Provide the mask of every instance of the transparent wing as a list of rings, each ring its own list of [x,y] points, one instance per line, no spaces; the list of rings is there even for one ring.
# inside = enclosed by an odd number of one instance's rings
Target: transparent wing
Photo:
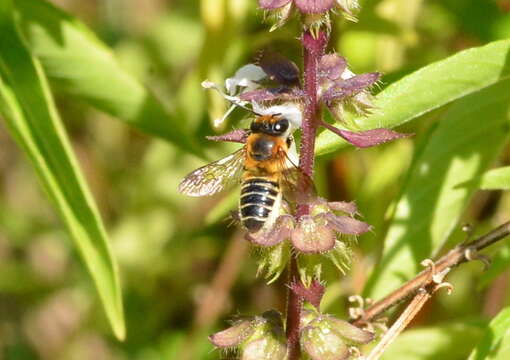
[[[213,195],[238,182],[242,174],[245,160],[245,147],[231,154],[226,157],[197,169],[185,177],[179,186],[179,192],[189,196],[199,197],[204,196]]]
[[[316,195],[315,186],[312,179],[302,171],[300,167],[295,164],[294,160],[289,157],[286,153],[284,158],[283,156],[280,161],[281,175],[281,182],[283,190],[284,198],[291,203],[307,203]]]

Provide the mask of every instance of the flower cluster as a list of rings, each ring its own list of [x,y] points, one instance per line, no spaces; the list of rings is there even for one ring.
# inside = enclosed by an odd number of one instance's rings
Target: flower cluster
[[[329,202],[314,195],[312,183],[305,191],[301,199],[294,199],[296,204],[306,204],[310,209],[309,213],[296,220],[290,205],[284,202],[279,215],[271,226],[256,234],[247,235],[248,240],[260,248],[259,274],[263,274],[269,282],[275,281],[285,268],[291,252],[297,253],[301,278],[307,285],[314,279],[320,279],[323,258],[327,258],[344,273],[350,262],[350,248],[357,235],[367,232],[370,228],[367,224],[356,219],[356,207],[353,203]],[[235,76],[225,81],[225,91],[215,84],[205,81],[202,86],[217,90],[233,104],[221,121],[226,118],[236,106],[241,107],[262,115],[271,114],[279,114],[289,119],[293,131],[301,127],[303,107],[306,101],[306,94],[301,85],[299,68],[292,62],[277,53],[263,53],[254,64],[245,65],[236,72]],[[380,77],[380,73],[371,73],[356,75],[348,69],[345,59],[336,53],[321,55],[318,67],[317,98],[343,126],[349,125],[344,120],[344,113],[349,108],[364,115],[372,109],[371,95],[368,90]],[[322,120],[319,124],[332,131],[357,147],[368,147],[406,136],[388,129],[374,129],[366,131],[355,131],[338,128]],[[249,135],[247,130],[237,129],[225,134],[208,138],[217,141],[231,141],[244,143]]]
[[[228,93],[223,93],[217,85],[207,81],[202,82],[204,87],[217,89],[228,100],[233,104],[221,120],[223,122],[236,106],[250,106],[253,111],[260,114],[280,114],[286,117],[291,121],[294,130],[300,127],[302,119],[302,111],[303,105],[306,100],[306,93],[301,89],[298,68],[293,62],[279,55],[271,53],[266,53],[259,58],[257,65],[251,64],[243,66],[234,77],[226,80],[226,88]],[[351,109],[361,115],[367,115],[373,109],[372,96],[368,90],[380,79],[380,74],[376,72],[355,75],[347,66],[345,59],[335,53],[323,55],[320,60],[317,96],[320,102],[327,107],[334,118],[345,127],[352,127],[356,125],[346,123],[344,114]],[[390,141],[408,136],[385,128],[380,128],[363,131],[356,131],[338,128],[322,120],[319,124],[340,136],[353,145],[360,148],[374,146]],[[237,132],[242,137],[234,139],[224,138],[228,141],[240,141],[243,137],[241,133]],[[217,137],[213,140],[224,140]]]
[[[350,264],[351,253],[350,249],[357,236],[370,230],[370,226],[354,217],[358,211],[354,203],[338,202],[327,202],[324,198],[314,197],[307,202],[310,207],[310,214],[303,216],[298,220],[288,214],[279,215],[273,226],[255,236],[251,235],[246,236],[249,241],[261,247],[260,254],[259,271],[271,282],[277,278],[285,268],[288,260],[289,249],[293,248],[298,256],[299,270],[303,283],[309,285],[313,279],[320,279],[324,258],[329,259],[340,271],[345,272]]]
[[[294,130],[301,126],[303,105],[306,95],[299,85],[299,70],[295,64],[281,56],[274,54],[266,54],[259,59],[259,65],[249,64],[244,66],[236,72],[235,76],[226,80],[226,94],[215,84],[205,80],[202,87],[215,89],[221,93],[232,105],[223,117],[214,122],[223,122],[232,111],[237,107],[251,106],[252,110],[259,114],[280,114],[290,120]],[[345,59],[335,53],[322,56],[319,69],[318,99],[327,107],[334,118],[345,126],[353,126],[344,121],[344,113],[349,109],[353,109],[360,114],[364,115],[370,112],[373,107],[371,95],[368,89],[379,80],[380,74],[376,72],[356,75],[348,69]],[[381,128],[364,131],[355,131],[338,128],[322,120],[321,125],[340,136],[353,145],[360,148],[375,146],[379,144],[408,136],[385,128]],[[244,142],[247,133],[237,130],[219,137],[211,137],[211,140]]]

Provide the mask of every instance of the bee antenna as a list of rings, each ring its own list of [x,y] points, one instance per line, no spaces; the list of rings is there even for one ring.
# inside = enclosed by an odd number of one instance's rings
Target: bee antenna
[[[242,104],[241,104],[236,101],[230,99],[226,99],[229,101],[234,105],[235,105],[251,113],[252,113],[257,116],[261,116],[263,115],[259,113],[254,110],[247,107]]]
[[[202,82],[202,87],[206,88],[207,89],[212,89],[216,90],[219,94],[232,104],[241,108],[256,115],[257,116],[261,116],[263,115],[247,107],[243,104],[239,102],[236,98],[227,94],[220,90],[216,84],[207,80]]]

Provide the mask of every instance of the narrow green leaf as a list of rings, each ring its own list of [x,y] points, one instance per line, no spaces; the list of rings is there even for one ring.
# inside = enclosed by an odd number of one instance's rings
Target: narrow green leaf
[[[19,14],[20,24],[32,52],[41,62],[49,78],[69,94],[151,135],[161,137],[194,154],[202,155],[200,148],[191,140],[191,136],[184,131],[184,126],[178,117],[170,116],[161,103],[139,82],[119,65],[111,50],[98,39],[94,35],[87,27],[76,19],[43,0],[17,0],[14,5]]]
[[[490,170],[483,175],[480,184],[480,188],[484,190],[506,190],[510,189],[510,166],[506,166],[508,167],[503,167]]]
[[[471,180],[481,175],[499,153],[507,137],[510,96],[510,78],[458,101],[446,112],[436,128],[430,134],[422,150],[415,157],[386,235],[384,252],[378,269],[369,280],[366,291],[372,298],[379,298],[395,288],[422,269],[420,263],[423,259],[433,257],[456,226],[459,218],[472,195],[479,185]]]
[[[404,332],[389,347],[385,352],[382,359],[390,360],[426,360],[449,359],[465,359],[470,352],[473,344],[479,340],[483,332],[483,327],[479,324],[472,324],[467,321],[460,323],[448,323],[430,327],[411,329]]]
[[[509,58],[510,40],[502,40],[480,47],[468,49],[445,59],[429,65],[415,72],[392,84],[377,95],[375,100],[376,110],[370,117],[356,119],[362,130],[384,127],[392,128],[402,124],[453,101],[485,88],[510,77],[510,63]],[[348,144],[337,135],[325,130],[317,139],[316,154],[321,155],[333,152]]]
[[[117,337],[123,340],[125,332],[122,306],[121,291],[116,264],[110,252],[106,233],[93,199],[82,176],[56,109],[44,72],[40,64],[30,53],[23,43],[14,23],[11,0],[0,2],[0,111],[10,132],[28,156],[44,187],[66,225],[80,252],[95,283],[109,320]]]
[[[471,354],[468,360],[480,360],[495,359],[502,360],[510,358],[510,306],[501,311],[491,322],[482,339]]]

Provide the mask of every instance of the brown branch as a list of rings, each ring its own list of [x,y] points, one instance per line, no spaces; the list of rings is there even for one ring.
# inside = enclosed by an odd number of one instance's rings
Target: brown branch
[[[433,291],[428,291],[425,289],[421,288],[410,303],[391,327],[384,335],[377,345],[375,346],[365,360],[375,360],[379,359],[386,349],[407,326],[422,308],[427,301],[431,298]]]
[[[465,262],[484,258],[477,257],[476,253],[485,248],[510,235],[510,220],[486,234],[468,243],[459,245],[435,262],[434,267],[423,271],[414,278],[381,300],[376,302],[365,310],[363,315],[354,321],[354,324],[359,325],[369,322],[377,317],[390,308],[400,303],[406,299],[417,294],[420,289],[428,288],[434,281],[431,275],[438,274],[446,274],[453,268]]]

